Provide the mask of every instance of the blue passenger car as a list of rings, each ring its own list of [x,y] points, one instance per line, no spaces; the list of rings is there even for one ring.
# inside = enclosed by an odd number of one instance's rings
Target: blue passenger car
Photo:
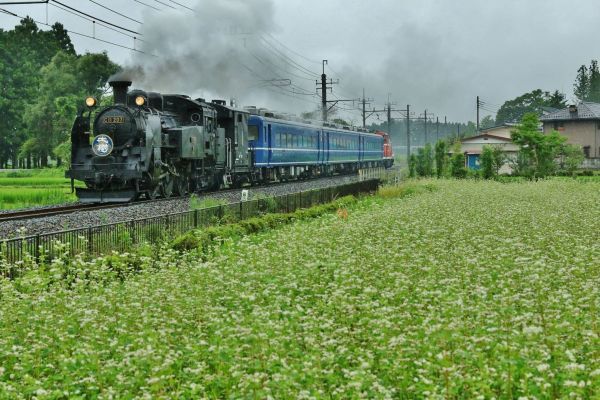
[[[365,167],[373,167],[383,165],[383,139],[380,135],[364,132],[358,132],[330,127],[324,127],[303,123],[253,115],[248,120],[249,135],[252,139],[248,145],[253,155],[253,166],[257,168],[275,169],[282,176],[350,171]]]

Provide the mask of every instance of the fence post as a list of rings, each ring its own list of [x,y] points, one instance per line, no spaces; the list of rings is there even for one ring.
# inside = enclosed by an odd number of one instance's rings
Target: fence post
[[[197,228],[198,226],[198,209],[194,210],[194,228]]]
[[[87,241],[88,255],[91,255],[93,246],[92,243],[92,227],[88,227],[87,232]]]
[[[34,255],[36,264],[39,264],[40,260],[40,248],[39,250],[40,242],[40,234],[36,234],[36,235],[34,239]]]
[[[135,220],[132,219],[129,223],[128,225],[129,227],[132,244],[134,244],[136,243]]]

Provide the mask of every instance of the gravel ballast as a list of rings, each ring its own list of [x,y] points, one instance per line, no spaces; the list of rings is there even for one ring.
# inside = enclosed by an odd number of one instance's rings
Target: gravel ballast
[[[121,207],[107,209],[79,211],[73,213],[33,218],[29,219],[0,222],[0,240],[17,237],[48,233],[71,229],[115,223],[186,211],[190,210],[190,198],[186,197],[147,203],[126,204]],[[305,181],[297,181],[257,187],[243,188],[249,191],[249,199],[260,197],[269,197],[350,183],[358,181],[358,175],[346,175]],[[199,202],[206,200],[214,200],[220,202],[237,202],[241,200],[242,189],[217,192],[205,193],[196,195]]]

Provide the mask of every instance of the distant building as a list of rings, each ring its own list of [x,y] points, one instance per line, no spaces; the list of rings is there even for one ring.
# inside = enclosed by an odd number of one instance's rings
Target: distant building
[[[485,145],[501,147],[506,155],[507,161],[502,167],[498,173],[510,174],[512,171],[510,160],[515,160],[519,147],[513,143],[510,137],[510,131],[514,129],[514,125],[506,124],[482,130],[480,135],[465,138],[461,140],[461,151],[465,154],[466,168],[477,170],[480,169],[480,157],[483,151]]]
[[[572,105],[562,110],[560,110],[541,116],[540,119],[543,124],[543,131],[547,134],[554,130],[558,131],[562,135],[567,137],[567,143],[581,146],[587,160],[583,167],[600,166],[600,103],[582,102],[577,105]]]

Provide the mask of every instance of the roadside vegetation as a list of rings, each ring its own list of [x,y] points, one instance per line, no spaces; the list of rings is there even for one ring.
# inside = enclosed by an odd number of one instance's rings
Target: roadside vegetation
[[[526,113],[519,124],[511,132],[511,140],[520,148],[515,158],[508,158],[502,147],[485,145],[480,156],[480,168],[476,170],[467,168],[465,156],[461,149],[460,140],[440,140],[433,146],[427,144],[411,155],[408,164],[410,177],[422,177],[490,179],[523,177],[531,180],[535,180],[555,176],[582,177],[593,177],[597,175],[591,170],[580,170],[579,168],[584,159],[582,147],[565,143],[568,139],[555,131],[548,134],[539,131],[539,120],[536,113]],[[509,165],[513,171],[511,175],[501,175],[500,170],[505,165]]]
[[[287,218],[286,223],[246,222],[225,225],[206,242],[202,231],[131,254],[114,254],[96,259],[60,257],[13,280],[0,279],[0,392],[5,398],[107,397],[192,398],[323,398],[594,398],[600,391],[598,312],[600,305],[600,251],[597,235],[600,198],[600,183],[565,179],[503,184],[491,181],[457,180],[422,180],[380,190],[380,194],[328,207],[325,214],[304,210],[305,218]]]

